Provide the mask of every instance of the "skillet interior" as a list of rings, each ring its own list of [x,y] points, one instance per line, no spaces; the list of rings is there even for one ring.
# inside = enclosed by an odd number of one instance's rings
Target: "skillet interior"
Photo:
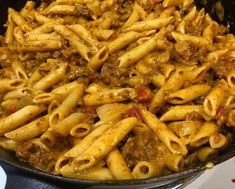
[[[14,167],[27,172],[27,173],[50,179],[73,184],[78,184],[82,186],[101,185],[110,185],[114,186],[127,185],[145,185],[145,186],[149,184],[156,183],[156,185],[163,185],[189,176],[197,173],[205,169],[205,165],[201,165],[196,168],[166,176],[155,178],[138,180],[126,181],[98,181],[84,180],[65,178],[60,176],[56,176],[51,174],[42,172],[32,168],[28,165],[18,161],[13,153],[5,150],[0,148],[0,161]],[[20,10],[23,6],[27,0],[17,0],[19,1],[11,0],[0,0],[0,9],[1,13],[0,20],[0,34],[4,34],[5,28],[1,26],[6,22],[7,12],[7,7],[12,7],[18,10]],[[223,0],[225,11],[225,17],[224,24],[230,24],[230,31],[235,33],[235,22],[231,22],[231,20],[235,20],[235,12],[232,11],[235,6],[235,1],[228,0],[230,1]],[[226,150],[223,155],[220,155],[214,162],[214,164],[218,164],[234,156],[235,156],[235,143],[233,143],[230,148]],[[206,8],[208,11],[211,5],[206,5]],[[40,0],[36,0],[37,3]]]

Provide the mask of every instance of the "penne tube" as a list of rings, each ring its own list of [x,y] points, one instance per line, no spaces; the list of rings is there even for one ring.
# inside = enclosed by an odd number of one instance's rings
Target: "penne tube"
[[[221,133],[216,133],[212,135],[211,135],[209,139],[209,143],[211,148],[216,149],[220,149],[224,147],[228,144],[228,139]]]
[[[187,9],[193,4],[194,0],[184,0],[183,3],[183,7],[185,11]]]
[[[17,128],[20,126],[33,118],[44,111],[45,109],[45,107],[39,106],[29,105],[25,107],[10,115],[4,118],[0,119],[0,134],[1,136],[4,134]]]
[[[5,43],[8,44],[12,44],[14,40],[14,31],[15,25],[11,18],[10,14],[9,13],[7,23],[7,27],[5,35]]]
[[[42,134],[40,138],[41,144],[42,142],[45,146],[49,147],[52,147],[57,141],[58,136],[53,132],[48,130]]]
[[[175,65],[169,64],[167,64],[167,63],[163,65],[162,68],[163,76],[164,74],[165,78],[169,79],[170,76],[174,73],[175,69]]]
[[[200,128],[196,134],[192,139],[190,143],[190,145],[194,147],[198,147],[203,145],[209,142],[209,137],[217,132],[218,132],[219,128],[215,123],[211,122],[205,122]]]
[[[152,129],[154,133],[159,139],[162,143],[166,145],[169,150],[174,154],[179,154],[186,155],[187,153],[187,149],[183,142],[172,132],[168,129],[166,125],[158,119],[155,115],[148,111],[142,109],[141,112],[141,114],[143,118],[145,123]]]
[[[60,133],[58,134],[65,137],[69,134],[71,129],[76,125],[82,121],[86,116],[85,114],[81,113],[73,113],[63,119],[59,122],[58,123],[51,126],[56,133]]]
[[[113,30],[105,29],[98,29],[94,28],[92,31],[93,35],[99,40],[107,40],[111,37],[114,32]]]
[[[234,127],[235,125],[235,110],[233,109],[234,110],[230,110],[228,114],[227,123],[228,126],[230,126]]]
[[[190,120],[186,121],[182,121],[172,122],[167,125],[167,127],[173,131],[177,136],[181,138],[181,137],[185,137],[189,136],[191,137],[195,135],[197,131],[200,127],[202,125],[201,121],[193,120]]]
[[[47,113],[50,114],[61,105],[60,104],[58,101],[54,100],[53,101],[52,100],[48,106],[48,108]]]
[[[17,60],[16,60],[12,62],[12,69],[14,72],[17,78],[17,79],[21,79],[23,80],[28,79],[28,77],[23,64],[21,64],[23,63]]]
[[[119,89],[115,89],[103,90],[102,91],[89,94],[85,95],[83,98],[85,104],[90,106],[101,105],[111,103],[115,103],[124,101],[130,99],[134,99],[136,95],[135,89],[131,88],[123,88]]]
[[[127,20],[122,27],[125,28],[129,27],[134,24],[138,21],[140,20],[140,16],[138,11],[136,7],[139,6],[138,3],[135,2],[134,7],[133,5],[133,10],[130,16]]]
[[[39,69],[36,69],[36,71],[35,69],[29,77],[28,81],[31,85],[32,84],[38,81],[42,78],[42,76]]]
[[[33,12],[35,20],[41,24],[46,24],[44,23],[52,22],[52,19],[45,16],[36,11]]]
[[[202,147],[202,148],[198,150],[197,155],[197,156],[199,160],[199,161],[204,162],[214,159],[216,156],[217,158],[218,152],[218,150],[208,147]]]
[[[105,46],[99,50],[91,59],[87,65],[87,67],[88,67],[93,70],[96,70],[103,66],[103,65],[108,58],[109,54],[109,50],[107,46]]]
[[[89,124],[85,123],[81,123],[76,125],[70,130],[70,135],[75,137],[79,137],[82,138],[88,135],[92,130],[92,126]]]
[[[63,79],[64,76],[66,71],[67,65],[67,63],[60,63],[60,64],[56,70],[53,70],[50,72],[45,76],[41,79],[35,83],[33,87],[36,89],[41,90],[46,90],[51,87],[58,82]]]
[[[41,41],[39,40],[43,41],[50,40],[60,41],[61,39],[61,37],[57,34],[54,32],[50,34],[43,34],[45,33],[39,34],[30,34],[26,36],[26,41]]]
[[[189,22],[194,20],[196,16],[197,12],[196,6],[192,6],[194,7],[187,13],[183,19],[185,21],[189,21]]]
[[[170,23],[172,21],[173,17],[169,16],[171,17],[159,18],[157,18],[157,19],[141,21],[137,22],[134,24],[130,26],[123,29],[123,32],[134,31],[143,31],[155,29],[160,29],[164,27]]]
[[[119,150],[115,148],[108,154],[106,159],[107,165],[110,170],[111,174],[113,175],[116,180],[129,180],[133,179],[133,178],[132,174],[125,161],[122,155],[119,151]]]
[[[24,80],[18,79],[1,79],[0,82],[0,93],[2,93],[8,91],[14,90],[25,86],[25,84],[26,84]]]
[[[50,8],[44,10],[43,13],[43,14],[48,15],[75,15],[76,13],[76,6],[70,5],[56,5],[49,7]]]
[[[193,85],[187,88],[182,89],[174,92],[166,96],[165,99],[172,104],[183,104],[191,101],[196,99],[201,96],[207,95],[211,88],[208,84],[195,84],[197,85]]]
[[[40,93],[41,92],[36,90],[36,89],[29,87],[26,86],[26,87],[16,89],[12,91],[7,92],[4,96],[3,99],[5,101],[13,99],[23,99],[21,98],[26,97],[28,96],[33,98],[34,97]]]
[[[93,83],[89,85],[85,90],[85,92],[90,94],[91,93],[99,92],[103,90],[108,90],[108,88],[102,84],[98,83]]]
[[[37,34],[41,34],[45,33],[43,34],[48,34],[52,32],[53,32],[54,28],[54,25],[57,24],[61,24],[64,22],[59,20],[58,21],[54,21],[46,23],[38,27],[27,33],[26,32],[26,36],[28,35]]]
[[[159,73],[155,74],[154,74],[152,78],[152,82],[154,85],[155,86],[159,88],[163,87],[166,81],[166,80],[165,76]]]
[[[184,159],[182,155],[176,154],[167,154],[163,156],[163,161],[165,166],[169,169],[175,172],[179,172],[183,170],[184,166]]]
[[[139,161],[135,167],[134,168],[132,172],[134,178],[137,179],[144,179],[153,177],[157,177],[161,175],[162,175],[163,172],[163,168],[159,163],[146,161]]]
[[[202,37],[195,36],[187,34],[183,34],[178,32],[171,32],[172,36],[177,42],[186,41],[191,43],[196,46],[200,48],[201,47],[206,47],[209,43],[210,42],[206,39]]]
[[[178,6],[180,5],[185,1],[181,0],[164,0],[163,3],[163,7],[164,7],[167,8],[165,7]]]
[[[76,172],[79,172],[87,169],[92,167],[93,166],[100,160],[108,154],[118,143],[119,142],[128,134],[135,125],[137,123],[137,119],[135,117],[131,117],[123,120],[119,122],[115,125],[111,127],[101,136],[97,139],[95,143],[91,144],[86,150],[82,152],[82,154],[75,159],[72,163],[74,167]]]
[[[9,48],[18,52],[41,52],[54,51],[60,49],[62,47],[62,43],[60,41],[54,40],[40,41],[40,40],[38,41],[32,41],[28,42],[23,45],[9,46]]]
[[[117,38],[113,40],[107,44],[109,51],[109,53],[112,53],[117,51],[121,49],[135,41],[142,36],[141,33],[136,32],[132,31],[125,33],[122,35],[121,35]]]
[[[100,120],[94,124],[95,128],[100,126],[101,125],[110,123],[114,124],[121,120],[123,115],[124,114],[134,106],[131,104],[124,104],[118,103],[114,103],[112,104],[105,104],[101,106],[96,109],[97,114]]]
[[[12,17],[11,18],[18,27],[19,25],[22,29],[22,30],[26,32],[31,30],[31,29],[27,24],[26,20],[19,14],[20,13],[11,8],[9,8],[8,10],[8,14]]]
[[[206,97],[203,104],[204,110],[207,114],[213,117],[214,116],[216,116],[217,111],[220,106],[222,105],[225,100],[225,99],[228,95],[228,85],[224,80],[220,80],[218,84],[214,87]]]
[[[33,98],[33,102],[36,104],[49,104],[53,101],[62,102],[64,100],[63,95],[56,93],[52,93],[52,92],[50,93],[42,93],[38,95]]]
[[[151,38],[147,41],[140,45],[132,49],[120,57],[118,58],[119,62],[119,67],[127,67],[133,64],[137,61],[144,57],[144,56],[152,51],[157,47],[159,46],[159,38],[160,40],[163,36],[164,31],[162,30],[156,34]]]
[[[109,169],[104,167],[93,167],[84,171],[80,173],[76,173],[72,170],[75,169],[71,166],[64,166],[60,171],[61,174],[65,177],[80,179],[93,180],[112,180],[114,179]]]
[[[99,42],[86,28],[79,24],[74,24],[76,25],[71,25],[67,27],[72,30],[76,35],[77,33],[77,36],[84,40],[88,45],[92,47],[93,50],[98,51]]]
[[[160,88],[154,96],[150,103],[149,108],[151,112],[155,112],[159,111],[161,107],[165,104],[165,97],[168,92],[169,94],[169,91],[173,92],[178,90],[183,86],[184,82],[184,76],[182,72],[178,71],[177,71],[166,81],[164,86]]]
[[[160,120],[165,122],[166,121],[172,121],[185,120],[187,117],[187,115],[194,113],[196,118],[198,117],[198,115],[202,116],[205,120],[209,120],[212,118],[204,112],[204,109],[202,105],[179,105],[171,108],[161,116]]]
[[[235,89],[235,71],[231,71],[227,76],[227,81],[228,85],[231,89]]]
[[[3,137],[0,137],[0,147],[1,147],[7,150],[13,151],[17,151],[17,149],[20,144],[19,142],[14,140]]]
[[[50,126],[55,125],[60,121],[64,119],[67,115],[68,116],[73,109],[78,103],[78,102],[81,98],[83,94],[83,84],[80,84],[79,86],[70,93],[60,105],[50,116],[49,120]]]
[[[202,65],[203,66],[197,67],[191,66],[187,68],[187,71],[186,69],[184,73],[185,79],[185,80],[190,82],[191,83],[197,83],[201,81],[205,76],[207,72],[211,67],[212,66],[211,63],[206,63]],[[180,69],[182,68],[177,68]]]
[[[85,0],[56,0],[56,2],[54,3],[59,4],[85,4]]]
[[[60,155],[56,162],[55,167],[55,169],[56,173],[61,174],[61,170],[62,168],[66,168],[66,166],[70,166],[70,165],[72,161],[72,159],[68,157],[65,157],[63,153],[62,155]]]
[[[164,18],[172,16],[173,12],[175,11],[175,7],[169,7],[165,9],[164,9],[162,13],[160,14],[159,18]]]
[[[19,128],[5,134],[5,137],[16,141],[24,141],[32,139],[38,136],[44,132],[46,131],[49,126],[48,120],[49,116],[47,115],[42,117],[41,117]]]
[[[214,39],[213,27],[212,23],[211,25],[208,25],[203,31],[203,32],[202,36],[210,42],[210,44],[212,44]]]
[[[112,126],[109,124],[105,124],[103,125],[102,125],[93,130],[93,131],[84,138],[81,141],[68,151],[65,154],[66,157],[73,157],[73,158],[77,157],[84,151],[100,137],[104,133]]]
[[[17,43],[20,43],[18,44],[22,45],[26,42],[25,41],[23,34],[23,30],[19,27],[15,27],[14,31],[13,35],[14,33],[14,37]]]
[[[54,30],[68,40],[69,40],[70,45],[86,60],[89,61],[89,55],[88,57],[89,51],[89,50],[87,46],[83,44],[83,43],[77,35],[65,26],[61,25],[55,25],[54,28]]]
[[[76,81],[69,83],[56,88],[51,91],[51,93],[60,94],[58,95],[63,95],[65,97],[69,94],[75,89],[80,87],[81,84],[80,84]]]

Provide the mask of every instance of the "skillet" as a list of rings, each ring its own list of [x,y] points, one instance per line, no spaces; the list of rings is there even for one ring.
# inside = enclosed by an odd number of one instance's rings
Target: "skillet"
[[[190,178],[194,177],[207,168],[204,163],[196,167],[179,173],[175,173],[170,175],[154,178],[137,180],[127,181],[98,181],[75,179],[67,178],[59,176],[54,175],[37,170],[33,168],[28,165],[17,160],[14,153],[7,151],[3,149],[0,149],[0,162],[11,166],[25,172],[30,175],[41,177],[49,180],[63,183],[76,184],[76,186],[85,187],[101,186],[98,188],[105,188],[103,187],[112,188],[117,188],[121,187],[128,188],[136,188],[138,185],[138,188],[148,188],[154,185],[154,187],[161,186],[177,181],[181,183],[189,182],[183,178]],[[207,12],[217,21],[229,27],[230,32],[235,33],[235,11],[233,11],[235,8],[235,0],[222,0],[221,3],[224,9],[224,14],[223,19],[219,18],[214,9],[214,3],[218,2],[218,0],[196,0],[196,5],[200,8],[204,7]],[[0,9],[1,13],[0,20],[0,34],[3,34],[5,32],[5,28],[3,26],[6,21],[7,15],[7,10],[9,6],[19,11],[24,5],[27,0],[0,0]],[[215,160],[213,162],[215,165],[223,162],[235,156],[235,143],[234,143]],[[36,0],[36,3],[40,3],[40,0]]]

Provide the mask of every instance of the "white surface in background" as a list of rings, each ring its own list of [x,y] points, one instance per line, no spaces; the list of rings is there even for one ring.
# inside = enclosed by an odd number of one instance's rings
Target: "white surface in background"
[[[205,172],[194,181],[185,188],[186,189],[235,189],[235,183],[232,182],[232,179],[235,179],[235,157],[234,157],[229,160],[228,160],[221,164],[211,169],[206,170]]]
[[[0,189],[4,189],[6,184],[6,180],[7,180],[6,174],[0,165]]]

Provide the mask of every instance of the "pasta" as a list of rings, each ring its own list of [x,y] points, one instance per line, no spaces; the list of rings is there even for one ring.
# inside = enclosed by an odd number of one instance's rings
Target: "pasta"
[[[9,7],[5,35],[1,36],[0,51],[0,147],[15,152],[18,159],[40,170],[70,178],[96,180],[122,180],[145,179],[183,171],[216,158],[220,154],[232,143],[231,128],[235,127],[235,70],[234,66],[235,50],[235,36],[228,33],[225,27],[215,22],[204,10],[197,10],[193,0],[126,0],[122,1],[110,0],[54,0],[44,1],[37,7],[34,1],[28,1],[20,12]]]

